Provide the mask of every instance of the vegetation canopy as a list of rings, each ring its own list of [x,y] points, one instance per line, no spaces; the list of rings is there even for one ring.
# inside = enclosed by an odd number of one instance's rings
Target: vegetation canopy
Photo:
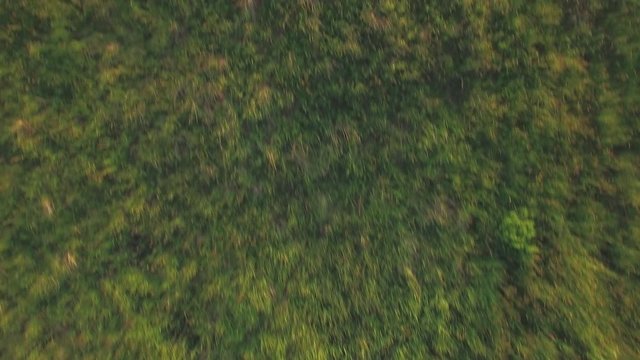
[[[275,358],[640,359],[640,2],[634,0],[391,1],[245,0],[100,1],[96,0],[0,1],[0,358],[123,358],[142,359]]]

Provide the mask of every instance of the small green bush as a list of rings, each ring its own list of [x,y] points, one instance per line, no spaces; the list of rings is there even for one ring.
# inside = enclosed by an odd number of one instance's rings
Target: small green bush
[[[525,209],[518,211],[510,211],[503,219],[500,228],[500,237],[503,243],[507,255],[511,260],[515,260],[518,265],[530,265],[533,260],[533,256],[539,251],[537,247],[531,243],[536,234],[534,221],[530,219],[529,211]]]

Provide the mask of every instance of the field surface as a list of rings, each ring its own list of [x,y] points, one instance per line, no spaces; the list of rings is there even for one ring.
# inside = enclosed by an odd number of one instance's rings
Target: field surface
[[[426,1],[217,0],[117,1],[81,0],[0,0],[0,359],[112,358],[117,359],[296,359],[402,358],[411,359],[640,359],[640,2],[636,0]]]

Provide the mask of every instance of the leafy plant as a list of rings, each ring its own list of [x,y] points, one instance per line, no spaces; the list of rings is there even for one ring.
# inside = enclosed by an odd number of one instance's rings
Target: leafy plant
[[[501,240],[506,251],[509,256],[515,256],[515,259],[507,259],[510,260],[516,260],[517,264],[525,266],[530,265],[534,257],[539,251],[538,247],[531,242],[536,237],[535,224],[530,217],[528,209],[522,209],[518,211],[510,211],[502,220],[499,231]]]

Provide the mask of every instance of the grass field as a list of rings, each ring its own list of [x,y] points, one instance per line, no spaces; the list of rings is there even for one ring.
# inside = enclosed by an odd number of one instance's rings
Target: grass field
[[[640,2],[616,0],[447,1],[193,0],[149,1],[19,0],[0,2],[0,359],[92,358],[145,359],[273,358],[632,359],[640,356]]]

